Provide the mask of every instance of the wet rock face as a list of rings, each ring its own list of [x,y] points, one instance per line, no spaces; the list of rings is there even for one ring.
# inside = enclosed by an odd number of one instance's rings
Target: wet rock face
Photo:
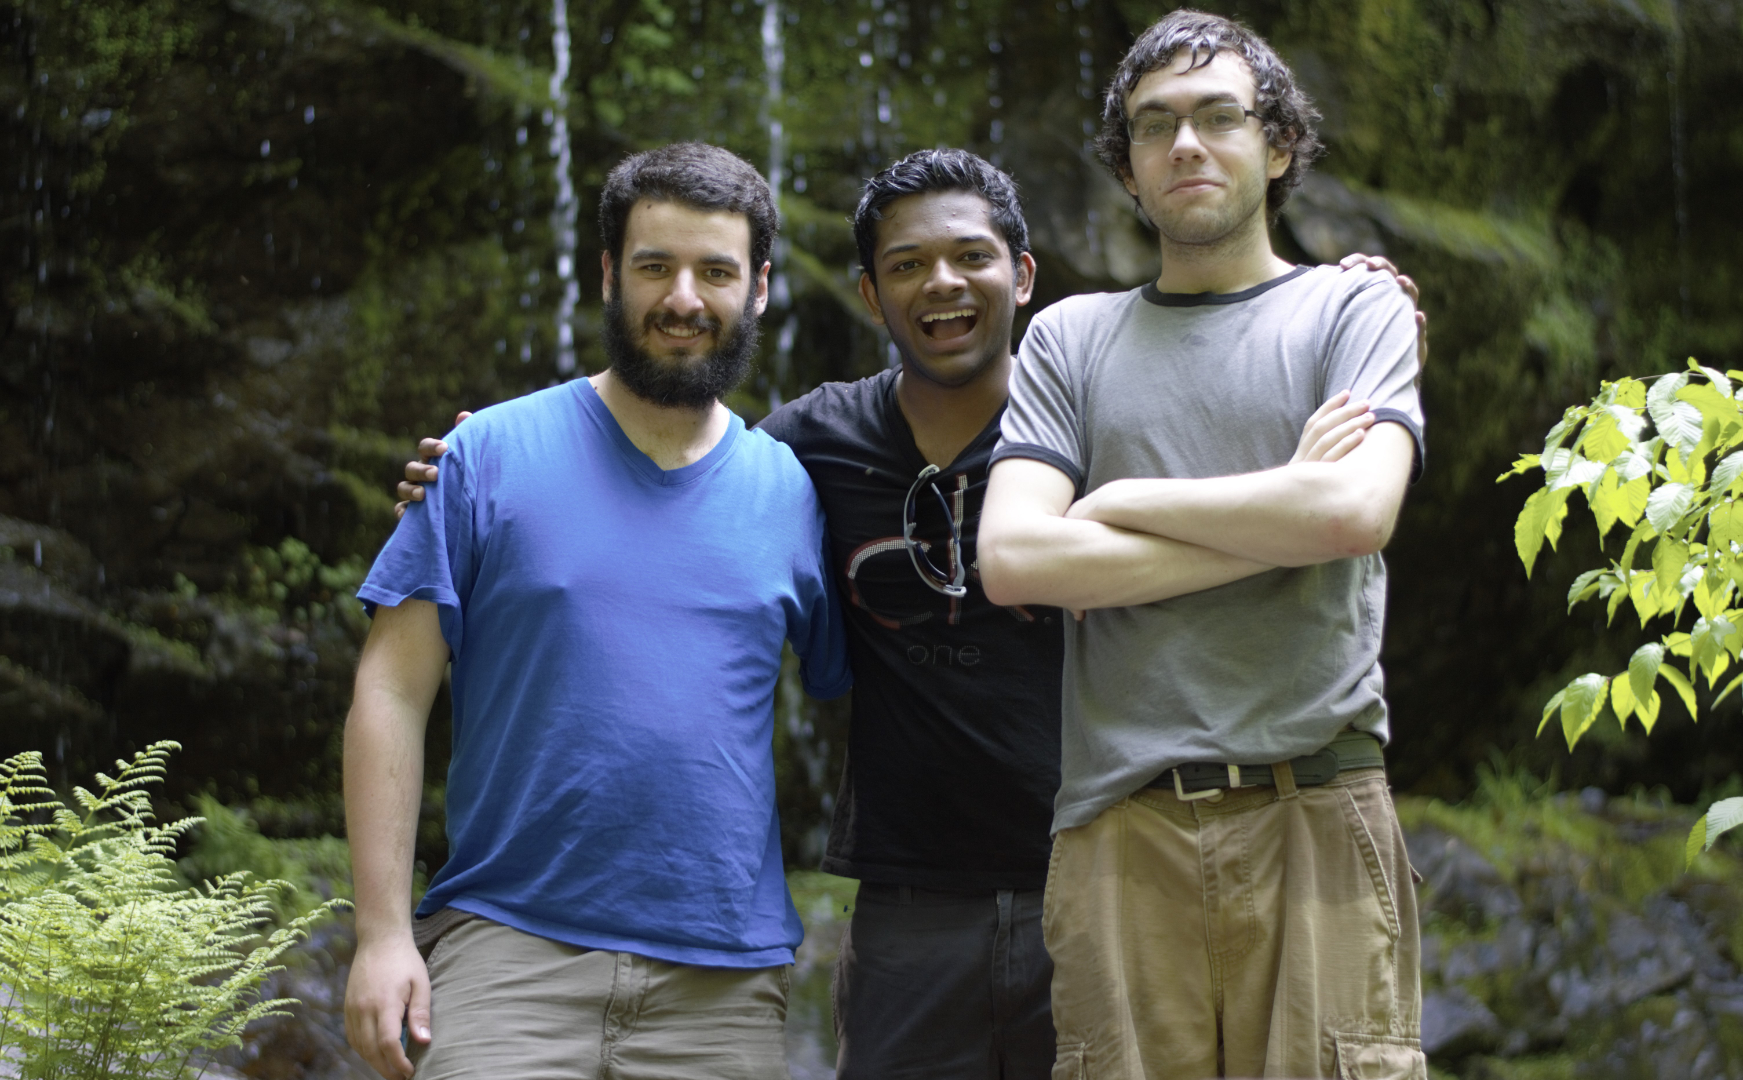
[[[1666,872],[1650,887],[1620,885],[1609,861],[1644,836],[1656,843],[1675,843],[1687,830],[1682,818],[1638,821],[1622,800],[1596,800],[1613,827],[1605,836],[1617,855],[1577,851],[1546,839],[1538,856],[1519,862],[1484,855],[1465,840],[1433,826],[1408,831],[1412,862],[1423,875],[1423,1044],[1433,1063],[1462,1077],[1512,1077],[1515,1061],[1555,1058],[1581,1077],[1743,1077],[1743,979],[1732,944],[1743,906],[1736,883],[1700,882]],[[1560,796],[1570,815],[1576,799]]]

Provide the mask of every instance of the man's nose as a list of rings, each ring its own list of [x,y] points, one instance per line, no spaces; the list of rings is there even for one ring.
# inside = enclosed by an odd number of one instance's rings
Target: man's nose
[[[963,290],[966,286],[966,280],[950,259],[939,259],[933,263],[925,282],[925,290],[930,295],[950,295]]]
[[[675,314],[684,317],[697,314],[704,310],[704,305],[698,291],[695,275],[687,269],[678,271],[673,277],[671,287],[664,300],[664,305]]]
[[[1203,159],[1206,155],[1205,148],[1200,138],[1195,122],[1189,117],[1182,117],[1177,124],[1175,136],[1171,151],[1171,160],[1180,161],[1194,158]]]

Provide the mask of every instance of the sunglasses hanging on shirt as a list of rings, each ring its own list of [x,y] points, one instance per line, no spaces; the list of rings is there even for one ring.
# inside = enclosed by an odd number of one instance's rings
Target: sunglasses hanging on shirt
[[[949,503],[931,479],[942,470],[929,463],[920,473],[908,491],[903,508],[903,538],[906,549],[918,575],[933,590],[957,600],[966,596],[966,567],[962,554],[960,531]],[[923,486],[933,494],[942,509],[949,531],[949,564],[953,569],[951,573],[940,570],[930,560],[925,542],[915,538],[916,520],[916,497]]]

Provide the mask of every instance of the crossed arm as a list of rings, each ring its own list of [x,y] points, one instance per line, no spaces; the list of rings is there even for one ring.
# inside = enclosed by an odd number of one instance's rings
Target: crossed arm
[[[441,634],[436,605],[424,600],[406,600],[396,607],[379,607],[359,661],[354,700],[345,728],[344,792],[355,889],[358,946],[346,990],[345,1016],[348,1041],[384,1078],[410,1078],[413,1068],[400,1043],[402,1021],[408,1026],[411,1039],[426,1045],[430,1040],[430,986],[426,967],[412,940],[410,917],[411,880],[417,815],[422,790],[424,733],[429,713],[450,652]]]
[[[1308,565],[1380,551],[1390,537],[1416,451],[1410,433],[1397,423],[1381,423],[1321,449],[1314,432],[1350,409],[1339,396],[1311,419],[1295,458],[1287,465],[1258,473],[1203,479],[1125,479],[1111,482],[1074,502],[1075,485],[1064,472],[1040,461],[1016,458],[1000,461],[992,471],[979,531],[977,563],[988,598],[999,604],[1047,604],[1078,610],[1149,603],[1226,584],[1278,566]]]

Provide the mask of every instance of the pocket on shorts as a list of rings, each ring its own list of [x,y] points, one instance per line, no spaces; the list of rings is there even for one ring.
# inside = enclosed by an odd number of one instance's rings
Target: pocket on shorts
[[[1056,1058],[1051,1075],[1051,1080],[1089,1080],[1089,1063],[1087,1045],[1082,1043],[1057,1045]]]
[[[1371,879],[1389,937],[1394,941],[1398,940],[1401,930],[1397,890],[1399,880],[1398,865],[1409,867],[1402,850],[1402,839],[1382,783],[1353,785],[1338,789],[1348,832]]]
[[[1334,1035],[1336,1060],[1334,1075],[1341,1080],[1428,1080],[1427,1063],[1418,1040],[1401,1037],[1337,1031]]]

